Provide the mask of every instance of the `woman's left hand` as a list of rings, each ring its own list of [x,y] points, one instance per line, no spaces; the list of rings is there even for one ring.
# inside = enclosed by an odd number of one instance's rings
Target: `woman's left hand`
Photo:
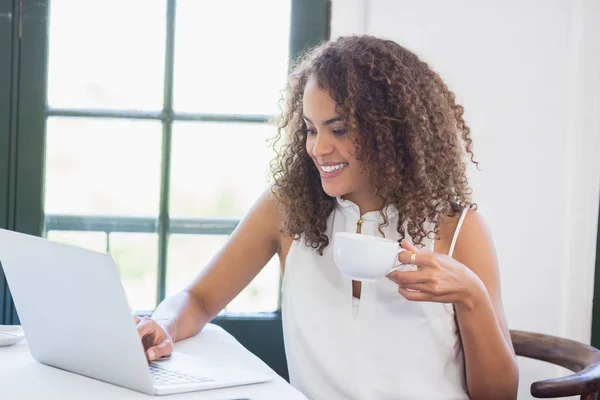
[[[408,300],[447,303],[452,303],[470,308],[474,308],[480,298],[487,293],[485,286],[479,277],[470,269],[463,264],[446,255],[436,253],[418,249],[404,239],[400,245],[406,250],[399,253],[398,260],[403,264],[410,264],[411,254],[416,253],[415,263],[419,269],[415,271],[395,271],[387,275],[389,279],[398,284],[398,292]]]

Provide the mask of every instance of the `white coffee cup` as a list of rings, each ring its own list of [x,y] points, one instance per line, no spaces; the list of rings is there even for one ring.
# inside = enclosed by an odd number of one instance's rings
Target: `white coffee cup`
[[[333,244],[333,256],[335,264],[345,276],[354,280],[363,281],[375,281],[384,277],[391,272],[402,269],[410,269],[410,265],[402,264],[398,260],[398,254],[404,250],[397,241],[374,236],[345,232],[337,232],[334,237]]]

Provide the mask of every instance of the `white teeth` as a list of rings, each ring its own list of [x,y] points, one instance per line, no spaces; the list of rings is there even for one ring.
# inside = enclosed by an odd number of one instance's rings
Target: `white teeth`
[[[348,165],[346,162],[335,165],[327,166],[321,166],[321,169],[325,172],[331,172],[336,171]]]

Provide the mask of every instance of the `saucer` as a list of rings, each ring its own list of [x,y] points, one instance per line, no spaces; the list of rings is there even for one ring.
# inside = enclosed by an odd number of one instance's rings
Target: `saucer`
[[[18,325],[0,325],[0,347],[13,345],[21,341],[24,337],[24,333],[22,327]]]

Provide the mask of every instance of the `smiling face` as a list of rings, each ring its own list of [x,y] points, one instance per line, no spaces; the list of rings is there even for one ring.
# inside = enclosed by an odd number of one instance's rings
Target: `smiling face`
[[[462,116],[463,110],[439,75],[413,53],[393,41],[374,37],[352,35],[324,43],[308,52],[296,63],[285,91],[281,117],[277,119],[278,127],[272,146],[278,157],[271,163],[272,188],[282,213],[282,232],[292,237],[301,237],[321,255],[330,242],[328,220],[336,205],[334,195],[356,203],[362,212],[380,210],[386,205],[393,205],[399,218],[396,230],[400,237],[408,236],[417,244],[423,245],[432,231],[439,231],[443,215],[472,204],[465,163],[467,155],[473,161],[472,140],[469,127]],[[433,229],[424,219],[433,223]]]
[[[363,208],[373,208],[377,202],[367,176],[360,171],[361,164],[354,156],[355,150],[344,120],[336,110],[336,102],[330,95],[328,90],[320,88],[315,77],[310,77],[304,89],[303,102],[303,117],[307,127],[306,150],[319,170],[323,189],[328,196],[335,197],[341,197],[357,204],[364,212]]]

